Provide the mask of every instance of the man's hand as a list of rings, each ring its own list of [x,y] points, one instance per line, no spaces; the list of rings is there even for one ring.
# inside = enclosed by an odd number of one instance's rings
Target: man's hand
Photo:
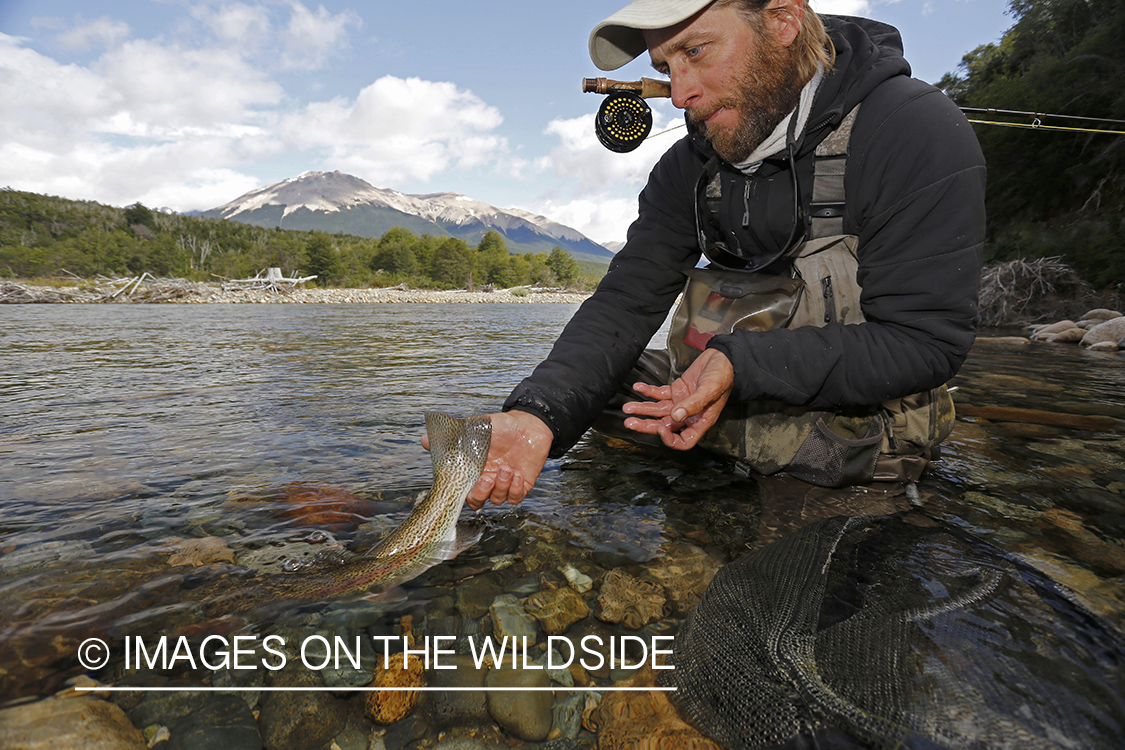
[[[489,415],[491,422],[491,442],[485,467],[480,478],[468,496],[466,503],[472,510],[479,510],[487,499],[498,506],[506,502],[515,505],[522,501],[534,485],[546,462],[553,440],[553,433],[541,419],[527,412],[512,411]],[[422,439],[423,448],[429,450],[428,435]]]
[[[685,450],[692,448],[716,422],[732,391],[734,379],[734,371],[730,360],[722,353],[712,348],[701,353],[683,375],[669,386],[655,386],[637,382],[633,387],[640,394],[654,400],[650,402],[633,401],[625,403],[622,408],[625,413],[639,416],[627,418],[624,423],[625,427],[640,432],[658,435],[664,444],[674,449]]]

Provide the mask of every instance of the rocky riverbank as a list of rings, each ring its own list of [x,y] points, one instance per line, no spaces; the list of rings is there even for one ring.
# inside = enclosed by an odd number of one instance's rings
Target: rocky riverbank
[[[260,289],[235,289],[211,288],[174,301],[189,304],[217,303],[222,304],[368,304],[393,303],[454,303],[465,304],[488,303],[581,303],[590,294],[578,292],[518,288],[492,291],[473,291],[459,290],[443,291],[390,288],[384,289],[323,289],[319,288],[272,291]]]
[[[1030,331],[1030,340],[1051,343],[1076,343],[1089,350],[1114,352],[1125,349],[1125,316],[1119,311],[1098,308],[1089,311],[1077,321],[1066,320],[1046,325],[1031,326]]]
[[[590,293],[556,288],[519,287],[488,291],[451,290],[447,291],[410,289],[401,287],[356,289],[308,288],[273,285],[248,286],[228,283],[205,283],[174,279],[123,279],[84,283],[61,287],[19,284],[12,282],[0,283],[0,303],[108,303],[249,304],[368,304],[393,303],[582,303]]]

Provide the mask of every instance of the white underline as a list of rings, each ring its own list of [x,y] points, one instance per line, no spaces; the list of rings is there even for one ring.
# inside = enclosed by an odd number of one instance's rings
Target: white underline
[[[188,687],[168,687],[75,686],[75,690],[79,692],[279,692],[405,692],[413,691],[430,692],[512,691],[533,692],[630,692],[653,691],[673,692],[678,689],[674,687],[633,687],[629,686],[597,687],[455,687],[328,687],[324,686],[292,687],[281,686],[267,687],[224,687],[210,686]]]

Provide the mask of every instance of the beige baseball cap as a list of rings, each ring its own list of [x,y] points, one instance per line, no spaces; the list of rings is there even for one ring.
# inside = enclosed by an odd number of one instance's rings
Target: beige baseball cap
[[[630,4],[595,26],[589,38],[589,49],[592,60],[597,67],[607,71],[620,68],[647,50],[642,30],[668,28],[690,18],[711,4],[715,0],[634,0]]]

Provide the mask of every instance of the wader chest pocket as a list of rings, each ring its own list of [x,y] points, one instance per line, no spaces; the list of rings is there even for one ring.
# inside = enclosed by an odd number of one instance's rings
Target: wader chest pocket
[[[712,337],[738,330],[763,331],[786,327],[794,315],[803,283],[800,279],[757,273],[707,269],[691,269],[682,299],[673,316],[669,333],[669,346],[673,376],[678,377],[705,348]]]

